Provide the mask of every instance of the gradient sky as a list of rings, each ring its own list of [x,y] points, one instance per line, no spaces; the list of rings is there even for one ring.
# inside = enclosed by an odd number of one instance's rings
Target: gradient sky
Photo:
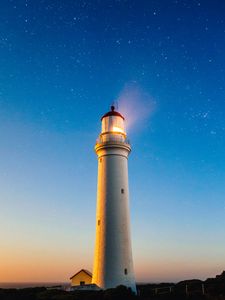
[[[132,152],[129,159],[129,169],[133,254],[137,281],[177,281],[187,278],[206,278],[221,273],[225,268],[225,56],[225,1],[164,0],[94,1],[1,0],[0,5],[0,238],[0,281],[68,281],[69,277],[81,268],[92,269],[95,229],[97,162],[93,147],[100,130],[100,118],[109,108],[114,100],[129,121],[128,136],[132,145]]]

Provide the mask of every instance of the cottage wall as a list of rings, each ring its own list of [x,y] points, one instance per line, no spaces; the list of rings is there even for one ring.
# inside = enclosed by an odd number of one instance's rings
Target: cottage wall
[[[85,272],[83,271],[79,272],[78,274],[71,278],[71,286],[73,286],[85,284],[91,284],[92,278],[92,277]]]

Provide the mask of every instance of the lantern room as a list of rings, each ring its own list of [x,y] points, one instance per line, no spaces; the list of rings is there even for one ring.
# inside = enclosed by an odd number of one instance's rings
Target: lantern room
[[[126,137],[124,118],[119,112],[115,111],[115,107],[111,105],[111,111],[110,111],[104,115],[101,119],[102,123],[102,128],[100,136],[103,142],[108,141],[124,141]]]

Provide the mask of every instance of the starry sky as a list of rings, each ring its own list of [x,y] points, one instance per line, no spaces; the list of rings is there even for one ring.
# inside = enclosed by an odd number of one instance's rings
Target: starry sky
[[[81,268],[92,270],[95,230],[97,163],[94,147],[96,139],[100,131],[100,119],[113,102],[127,120],[127,133],[132,146],[132,152],[129,159],[129,173],[133,253],[136,277],[139,282],[177,281],[188,278],[206,278],[221,273],[225,266],[225,65],[225,2],[221,0],[164,0],[123,0],[64,1],[60,0],[1,0],[0,5],[0,215],[0,282],[37,281],[68,281],[70,276]]]

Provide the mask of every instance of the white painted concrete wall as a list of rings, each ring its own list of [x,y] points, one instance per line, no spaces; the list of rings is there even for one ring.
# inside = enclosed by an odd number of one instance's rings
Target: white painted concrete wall
[[[121,284],[132,288],[135,293],[136,291],[135,279],[134,275],[131,244],[130,229],[129,197],[128,182],[128,157],[130,150],[130,145],[125,142],[121,142],[115,141],[113,132],[110,141],[110,136],[108,136],[107,142],[99,142],[95,147],[98,158],[98,176],[97,199],[96,230],[96,240],[95,247],[94,266],[92,282],[96,284],[103,289],[115,287]],[[126,268],[127,274],[124,273]],[[123,188],[123,193],[121,192]]]

